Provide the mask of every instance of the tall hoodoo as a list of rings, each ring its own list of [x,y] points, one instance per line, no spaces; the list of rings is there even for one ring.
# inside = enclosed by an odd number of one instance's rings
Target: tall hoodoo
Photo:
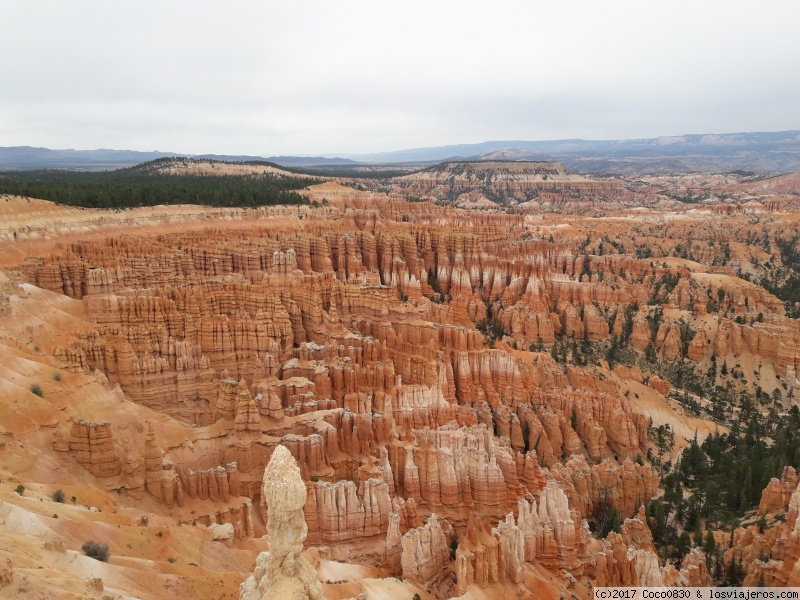
[[[263,481],[263,493],[268,509],[267,529],[270,541],[270,551],[261,553],[257,559],[254,574],[243,583],[240,589],[240,600],[265,600],[276,598],[291,600],[324,600],[315,569],[300,555],[308,532],[303,510],[308,495],[296,461],[285,446],[277,446],[265,470]]]

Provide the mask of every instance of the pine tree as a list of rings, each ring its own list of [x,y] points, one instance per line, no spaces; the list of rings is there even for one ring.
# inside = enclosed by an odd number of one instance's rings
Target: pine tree
[[[748,465],[744,479],[742,483],[739,506],[740,510],[745,510],[750,507],[752,496],[752,468]]]
[[[715,538],[711,530],[707,530],[704,542],[702,548],[708,561],[710,556],[714,555],[716,551],[716,543]]]
[[[684,531],[679,535],[675,545],[675,551],[674,556],[678,564],[688,552],[691,548],[691,541],[689,535]]]
[[[728,566],[726,570],[726,575],[724,585],[732,585],[736,578],[736,572],[735,561],[732,559]]]

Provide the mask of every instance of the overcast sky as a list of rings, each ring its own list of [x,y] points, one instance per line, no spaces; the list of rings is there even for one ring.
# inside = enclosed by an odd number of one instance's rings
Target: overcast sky
[[[800,129],[800,0],[704,0],[657,2],[641,0],[414,1],[348,0],[260,2],[158,1],[0,0],[0,146],[25,145],[83,149],[106,148],[257,155],[368,152],[507,139],[620,139],[683,134]]]

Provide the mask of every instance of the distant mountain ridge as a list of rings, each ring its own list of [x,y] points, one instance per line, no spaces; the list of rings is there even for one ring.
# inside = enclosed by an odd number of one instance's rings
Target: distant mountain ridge
[[[175,155],[172,153],[155,151],[151,152],[100,149],[94,150],[56,150],[45,148],[25,146],[0,147],[0,169],[17,169],[24,170],[58,168],[74,169],[87,168],[94,170],[99,170],[103,168],[118,168],[124,166],[130,166],[155,159]]]
[[[63,169],[76,170],[107,170],[133,166],[160,158],[171,157],[182,157],[232,162],[259,161],[273,162],[285,166],[334,165],[356,164],[354,160],[326,157],[293,157],[289,156],[267,157],[244,155],[228,155],[210,154],[196,155],[184,153],[153,151],[140,151],[104,149],[90,150],[58,150],[25,146],[0,147],[0,171],[11,170]]]
[[[777,132],[749,132],[718,134],[692,134],[642,139],[616,140],[592,140],[572,139],[541,141],[510,140],[420,148],[365,154],[346,154],[315,156],[257,156],[208,154],[198,155],[158,151],[144,152],[125,150],[57,150],[29,147],[0,147],[0,170],[61,168],[80,170],[99,170],[125,167],[168,156],[181,156],[228,161],[269,161],[286,167],[335,166],[352,167],[361,164],[419,164],[453,160],[548,160],[560,162],[570,172],[631,174],[697,171],[712,172],[743,170],[765,173],[800,172],[800,129]]]
[[[618,140],[591,140],[573,139],[542,141],[491,141],[475,144],[466,144],[404,150],[371,154],[343,154],[340,156],[363,162],[381,162],[385,163],[460,159],[465,160],[556,160],[571,171],[582,173],[612,173],[629,174],[645,172],[704,171],[721,171],[741,169],[763,172],[787,172],[800,171],[800,130],[776,132],[749,132],[722,134],[692,134],[642,139]]]

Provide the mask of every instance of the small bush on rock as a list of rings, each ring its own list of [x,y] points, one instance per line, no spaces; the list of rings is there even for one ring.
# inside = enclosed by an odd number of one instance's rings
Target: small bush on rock
[[[83,544],[82,549],[85,555],[103,562],[108,562],[109,556],[109,550],[108,545],[93,541],[90,541]]]

